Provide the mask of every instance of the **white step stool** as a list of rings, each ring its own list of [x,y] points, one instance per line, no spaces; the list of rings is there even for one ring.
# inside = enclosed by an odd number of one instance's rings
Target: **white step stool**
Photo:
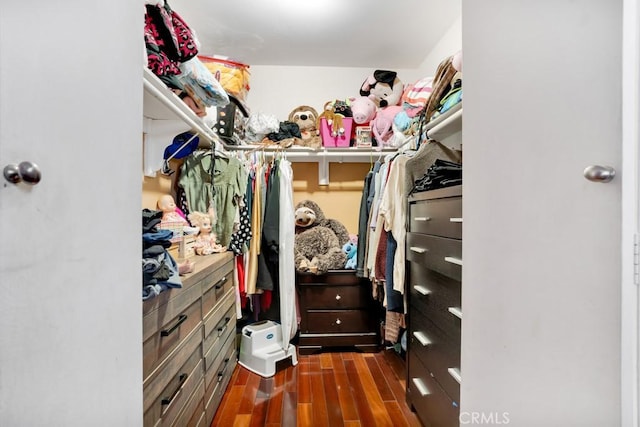
[[[276,362],[291,357],[292,366],[297,364],[297,358],[296,347],[292,344],[288,344],[287,348],[283,350],[281,327],[278,323],[268,320],[251,324],[243,327],[240,347],[239,364],[253,372],[264,377],[270,377],[274,375]]]

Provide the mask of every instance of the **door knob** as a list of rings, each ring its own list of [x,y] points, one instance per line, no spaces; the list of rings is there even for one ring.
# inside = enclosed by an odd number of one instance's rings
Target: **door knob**
[[[595,182],[607,183],[611,181],[615,176],[616,172],[612,167],[606,166],[595,165],[591,165],[584,169],[583,175],[586,179]]]
[[[41,179],[41,173],[39,168],[34,162],[25,161],[18,164],[8,164],[3,170],[4,178],[11,183],[16,184],[20,182],[24,182],[31,185],[34,185],[39,183]]]

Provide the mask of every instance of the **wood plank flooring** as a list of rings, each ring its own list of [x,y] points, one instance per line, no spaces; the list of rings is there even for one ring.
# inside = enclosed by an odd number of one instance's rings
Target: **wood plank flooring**
[[[298,364],[292,367],[289,360],[278,362],[276,374],[270,378],[264,378],[238,365],[231,380],[212,423],[212,427],[335,427],[339,426],[350,427],[392,426],[420,427],[420,422],[405,402],[404,362],[390,349],[378,353],[332,352],[298,357]]]

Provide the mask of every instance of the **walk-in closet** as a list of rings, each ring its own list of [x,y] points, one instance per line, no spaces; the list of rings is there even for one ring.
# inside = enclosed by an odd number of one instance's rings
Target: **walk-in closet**
[[[199,0],[51,2],[0,2],[0,169],[0,426],[230,427],[235,426],[453,426],[472,425],[638,427],[638,371],[638,113],[640,109],[640,0],[598,0],[525,3],[503,0],[349,1],[240,0],[223,4]]]

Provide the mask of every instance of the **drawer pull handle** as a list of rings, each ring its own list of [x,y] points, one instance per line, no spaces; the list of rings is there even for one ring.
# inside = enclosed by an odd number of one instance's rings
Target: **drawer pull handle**
[[[171,395],[171,396],[163,398],[161,401],[161,405],[169,405],[173,400],[176,396],[184,384],[184,383],[188,377],[188,373],[184,373],[179,376],[179,383],[177,387]]]
[[[335,299],[338,301],[342,298],[339,294],[337,295],[336,295]]]
[[[444,258],[445,261],[456,265],[462,266],[463,264],[462,259],[457,258],[448,256]]]
[[[222,326],[218,327],[218,336],[221,336],[224,332],[225,331],[230,320],[230,317],[225,317],[225,324]]]
[[[429,390],[428,389],[421,379],[417,378],[412,378],[412,381],[418,391],[422,397],[424,397],[430,394]]]
[[[409,248],[411,251],[419,254],[423,254],[423,253],[427,252],[427,249],[420,247],[415,247],[413,246]]]
[[[227,280],[226,276],[223,276],[217,283],[215,286],[215,289],[218,290],[222,288],[224,284]]]
[[[186,320],[187,320],[188,316],[184,314],[183,314],[179,316],[178,320],[175,325],[174,324],[171,328],[167,329],[161,331],[161,335],[162,337],[166,337],[168,336],[177,329],[178,329],[181,324]]]
[[[335,323],[337,324],[335,325],[339,325],[343,322],[338,318]]]
[[[430,344],[431,344],[431,342],[426,336],[423,332],[418,331],[414,331],[413,334],[414,337],[419,341],[422,346],[426,346]]]
[[[230,358],[225,358],[224,361],[224,366],[218,373],[218,377],[217,381],[220,382],[221,382],[224,377]]]
[[[450,220],[450,222],[457,223],[461,223],[463,222],[463,218],[459,217],[452,217],[448,220]]]
[[[449,368],[447,369],[450,376],[459,384],[461,384],[461,374],[459,369],[457,368]]]
[[[429,221],[432,219],[429,217],[415,217],[414,220],[417,221],[424,222]]]
[[[414,285],[414,289],[419,293],[424,296],[430,295],[431,291],[423,286],[419,285]]]
[[[460,319],[462,319],[462,311],[460,308],[456,307],[448,307],[448,310],[451,314]]]

